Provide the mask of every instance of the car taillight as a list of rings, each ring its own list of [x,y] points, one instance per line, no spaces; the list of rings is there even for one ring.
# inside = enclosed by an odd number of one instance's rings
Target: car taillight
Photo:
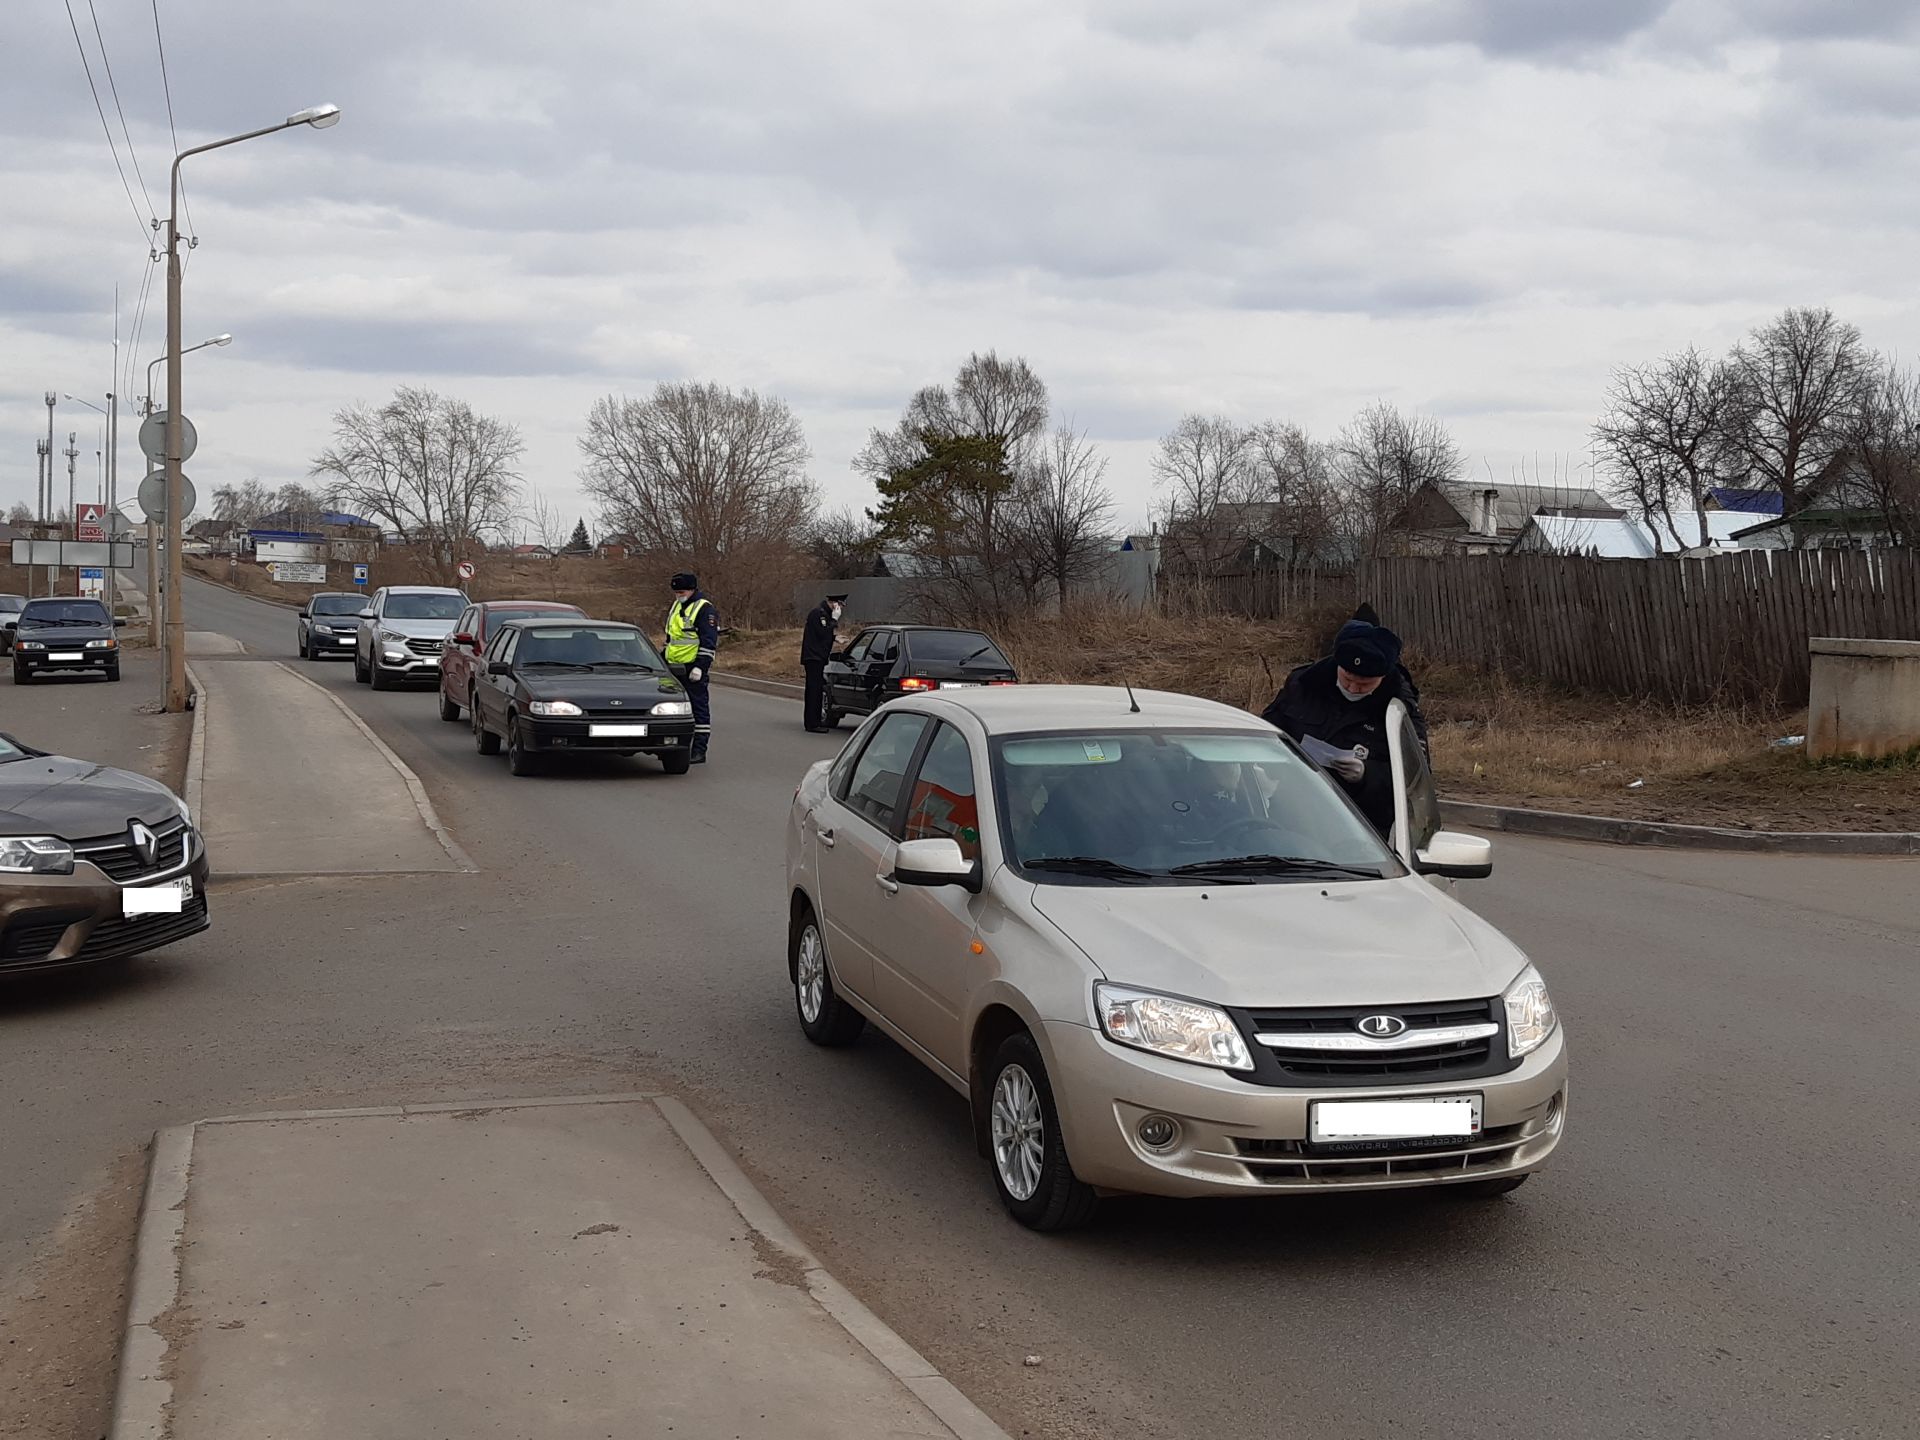
[[[903,679],[900,683],[902,691],[925,691],[937,689],[937,682],[932,680],[918,677],[909,677]]]
[[[1015,680],[993,680],[988,682],[990,686],[1010,686],[1019,683]]]

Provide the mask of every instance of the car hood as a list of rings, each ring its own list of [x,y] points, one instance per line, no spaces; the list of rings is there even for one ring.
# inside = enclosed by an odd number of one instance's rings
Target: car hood
[[[671,675],[631,674],[589,674],[582,672],[562,672],[551,676],[523,673],[519,675],[520,684],[530,698],[546,700],[566,699],[588,709],[627,708],[643,714],[661,699],[685,699],[683,689]]]
[[[37,626],[30,625],[18,627],[15,632],[15,639],[44,643],[64,648],[68,643],[83,644],[90,640],[116,637],[115,627],[102,624]]]
[[[1388,880],[1199,886],[1035,885],[1032,904],[1071,939],[1111,981],[1237,1007],[1304,1007],[1444,1001],[1498,995],[1527,962],[1522,952],[1495,929],[1417,877]]]
[[[74,841],[122,833],[133,818],[154,825],[180,814],[174,794],[161,783],[133,773],[68,757],[49,755],[0,763],[0,834],[47,834]]]
[[[373,623],[379,628],[411,638],[432,639],[443,639],[452,633],[458,617],[444,620],[428,619],[381,619]]]

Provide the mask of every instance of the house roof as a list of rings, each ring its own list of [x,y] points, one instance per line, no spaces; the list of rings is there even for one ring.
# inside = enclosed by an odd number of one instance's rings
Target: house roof
[[[1738,533],[1751,522],[1752,516],[1736,512],[1672,512],[1670,527],[1664,520],[1659,524],[1658,544],[1653,528],[1643,521],[1627,516],[1602,518],[1561,515],[1533,515],[1514,544],[1515,551],[1594,555],[1604,558],[1650,558],[1657,554],[1699,549],[1700,519],[1707,520],[1708,548],[1731,548]]]
[[[1712,501],[1723,510],[1748,514],[1780,516],[1783,512],[1783,498],[1777,490],[1733,487],[1713,487],[1708,491]]]
[[[1492,492],[1493,498],[1495,532],[1514,534],[1524,529],[1530,517],[1540,514],[1569,514],[1591,519],[1618,518],[1625,513],[1592,488],[1531,484],[1483,484],[1459,482],[1432,486],[1451,506],[1462,524],[1473,527],[1476,497]]]
[[[1808,507],[1792,515],[1773,518],[1734,531],[1731,538],[1738,539],[1765,534],[1770,531],[1797,527],[1828,530],[1852,530],[1861,533],[1884,533],[1888,528],[1887,516],[1872,508],[1826,507]],[[1736,517],[1743,522],[1751,522],[1753,518],[1749,513]]]

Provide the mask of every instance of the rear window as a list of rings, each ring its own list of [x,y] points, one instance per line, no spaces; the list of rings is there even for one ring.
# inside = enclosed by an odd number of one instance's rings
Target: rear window
[[[497,624],[515,620],[562,617],[569,613],[582,614],[575,606],[561,609],[551,607],[543,608],[510,608],[489,609],[487,613],[490,623]]]
[[[908,643],[911,656],[915,661],[969,665],[976,668],[1012,668],[1006,657],[988,637],[977,632],[945,631],[910,632]]]
[[[104,606],[96,601],[77,599],[69,600],[43,599],[30,602],[23,611],[21,623],[74,623],[101,624],[110,623],[110,617]]]

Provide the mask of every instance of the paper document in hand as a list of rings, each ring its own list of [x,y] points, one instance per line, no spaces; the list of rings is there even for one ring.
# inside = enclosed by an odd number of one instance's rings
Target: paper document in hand
[[[1323,768],[1329,768],[1341,762],[1352,761],[1364,761],[1366,754],[1364,748],[1356,746],[1352,749],[1341,749],[1310,735],[1302,737],[1301,746],[1309,759]]]

